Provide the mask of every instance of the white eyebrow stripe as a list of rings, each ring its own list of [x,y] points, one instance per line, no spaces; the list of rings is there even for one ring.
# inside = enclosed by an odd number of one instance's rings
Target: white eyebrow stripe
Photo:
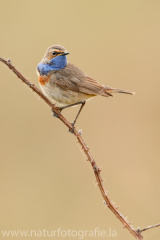
[[[64,51],[63,50],[53,49],[50,51],[53,52],[53,51],[57,53],[63,53]]]

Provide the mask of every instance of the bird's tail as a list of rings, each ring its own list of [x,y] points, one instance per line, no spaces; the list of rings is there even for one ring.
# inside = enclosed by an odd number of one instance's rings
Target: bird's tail
[[[113,88],[106,86],[104,86],[104,91],[109,94],[116,93],[121,93],[135,95],[135,92],[131,92],[131,91],[124,90]]]

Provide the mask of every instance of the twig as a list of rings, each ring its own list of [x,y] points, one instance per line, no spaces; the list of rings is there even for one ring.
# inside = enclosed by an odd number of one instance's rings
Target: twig
[[[140,233],[147,230],[152,228],[159,227],[160,225],[160,224],[156,224],[156,225],[149,226],[145,228],[141,229],[139,228],[138,227],[137,232],[141,232]]]
[[[110,199],[106,191],[102,182],[103,181],[100,174],[100,169],[93,158],[89,149],[85,143],[81,135],[81,130],[79,133],[75,128],[73,132],[73,133],[77,139],[77,142],[79,142],[84,152],[87,157],[87,160],[90,162],[95,174],[97,184],[99,188],[104,199],[104,202],[106,205],[115,215],[122,223],[124,228],[128,229],[131,234],[137,239],[142,240],[143,238],[141,234],[141,232],[150,228],[152,227],[149,227],[145,229],[140,230],[136,230],[131,224],[118,210],[118,209]],[[1,63],[2,62],[10,68],[17,76],[19,78],[30,88],[40,96],[48,105],[51,109],[53,111],[57,114],[59,113],[59,112],[55,106],[55,105],[51,103],[45,95],[36,87],[27,80],[12,64],[10,59],[6,60],[2,58],[0,58]],[[66,120],[62,114],[61,113],[59,118],[70,130],[72,129],[72,125]]]

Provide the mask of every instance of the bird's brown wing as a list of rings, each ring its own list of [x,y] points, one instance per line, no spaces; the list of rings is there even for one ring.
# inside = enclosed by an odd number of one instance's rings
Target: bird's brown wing
[[[111,94],[106,92],[103,86],[100,84],[95,80],[89,77],[82,71],[77,67],[74,65],[70,63],[68,63],[66,67],[63,69],[56,71],[54,74],[53,82],[57,84],[58,86],[67,90],[70,90],[78,92],[85,93],[91,95],[95,95],[112,96]]]

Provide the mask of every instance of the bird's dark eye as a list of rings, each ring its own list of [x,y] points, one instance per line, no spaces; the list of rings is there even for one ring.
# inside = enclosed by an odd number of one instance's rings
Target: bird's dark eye
[[[54,50],[52,53],[54,56],[57,55],[57,54]]]

